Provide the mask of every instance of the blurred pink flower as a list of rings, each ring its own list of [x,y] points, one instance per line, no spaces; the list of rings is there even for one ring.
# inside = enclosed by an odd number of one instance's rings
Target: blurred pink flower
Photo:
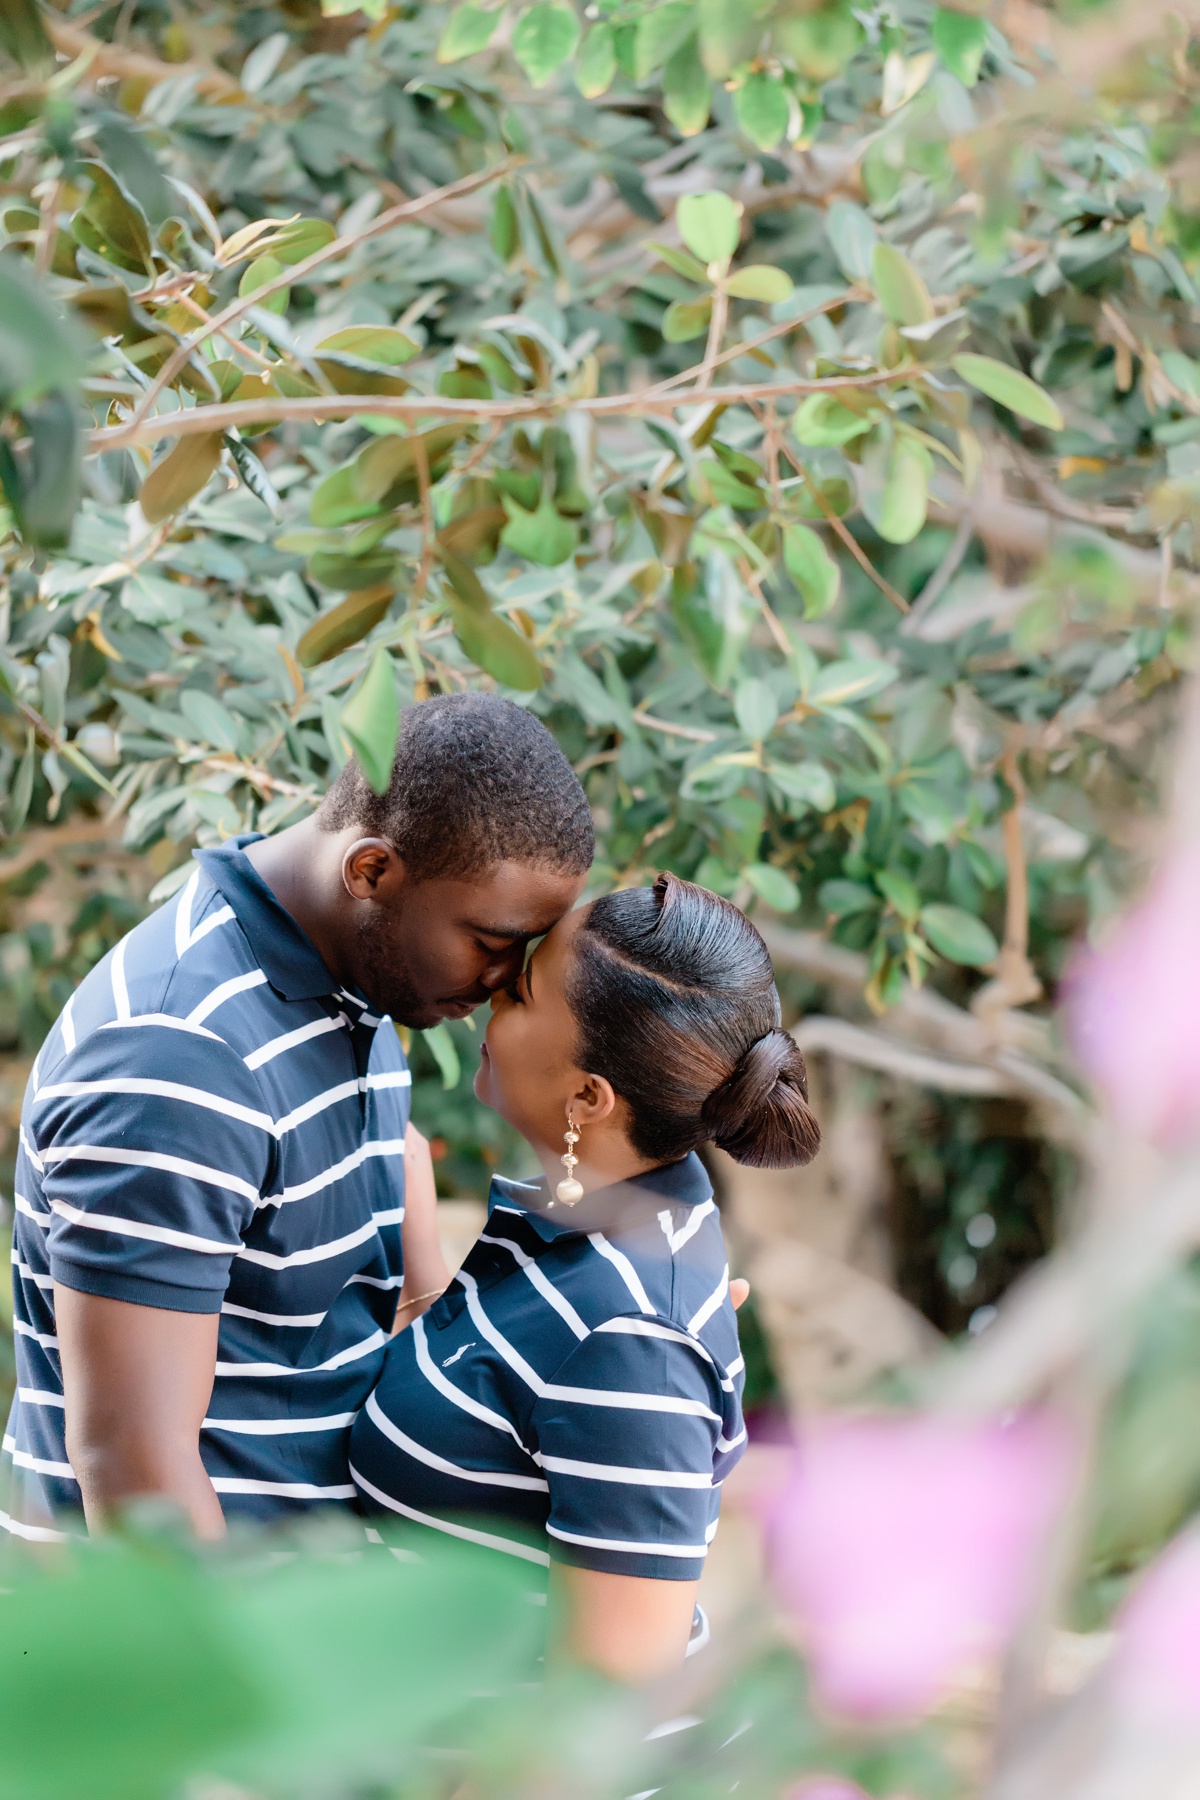
[[[1123,921],[1104,948],[1084,955],[1068,987],[1067,1022],[1081,1063],[1104,1094],[1117,1121],[1161,1143],[1179,1143],[1200,1130],[1200,845],[1176,853],[1157,874],[1142,901]]]
[[[1119,1634],[1114,1669],[1116,1693],[1144,1719],[1157,1723],[1190,1725],[1200,1735],[1200,1532],[1193,1531],[1177,1540],[1152,1564],[1133,1591],[1118,1622]]]
[[[789,1483],[774,1502],[768,1520],[772,1567],[783,1597],[800,1622],[817,1698],[835,1713],[869,1719],[917,1716],[934,1706],[955,1677],[1004,1648],[1031,1597],[1038,1557],[1066,1482],[1071,1444],[1058,1421],[1039,1413],[1002,1425],[926,1417],[831,1418],[817,1422],[803,1435]]]

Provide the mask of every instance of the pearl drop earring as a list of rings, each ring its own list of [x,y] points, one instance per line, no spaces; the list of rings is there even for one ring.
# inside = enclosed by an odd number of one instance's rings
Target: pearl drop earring
[[[574,1153],[575,1145],[580,1141],[580,1134],[575,1126],[573,1115],[569,1110],[568,1115],[568,1128],[564,1136],[567,1149],[561,1160],[566,1172],[565,1178],[558,1183],[555,1191],[557,1200],[567,1206],[575,1206],[583,1196],[584,1190],[581,1184],[573,1175],[578,1159]]]

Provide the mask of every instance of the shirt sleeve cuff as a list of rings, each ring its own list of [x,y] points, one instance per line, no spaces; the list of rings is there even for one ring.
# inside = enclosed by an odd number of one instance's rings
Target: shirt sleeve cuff
[[[196,1314],[215,1314],[221,1311],[223,1291],[197,1289],[91,1267],[57,1253],[51,1260],[51,1274],[56,1283],[72,1290],[138,1305]]]
[[[698,1581],[706,1565],[703,1558],[689,1558],[605,1550],[568,1544],[550,1537],[551,1561],[594,1571],[653,1579],[680,1581]]]

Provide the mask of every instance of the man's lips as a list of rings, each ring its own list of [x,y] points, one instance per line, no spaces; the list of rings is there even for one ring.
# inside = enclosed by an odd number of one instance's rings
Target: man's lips
[[[437,1004],[443,1017],[454,1018],[464,1018],[485,1002],[490,996],[484,995],[477,999],[473,998],[444,999]]]

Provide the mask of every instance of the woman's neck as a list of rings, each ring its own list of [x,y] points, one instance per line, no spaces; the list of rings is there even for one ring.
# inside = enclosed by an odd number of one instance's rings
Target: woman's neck
[[[660,1165],[656,1161],[637,1152],[623,1133],[615,1134],[594,1128],[581,1134],[581,1141],[574,1147],[579,1161],[572,1172],[587,1194],[625,1181],[629,1181]],[[557,1186],[567,1173],[561,1162],[563,1151],[535,1145],[534,1150],[548,1182],[552,1197]]]

